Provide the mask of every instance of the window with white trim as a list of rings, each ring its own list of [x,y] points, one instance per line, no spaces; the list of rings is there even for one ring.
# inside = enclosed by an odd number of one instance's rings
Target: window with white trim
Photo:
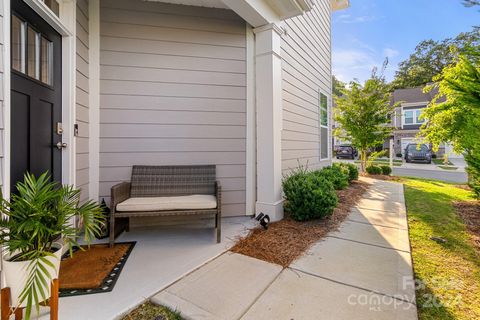
[[[406,125],[419,125],[424,123],[425,121],[424,119],[420,119],[423,109],[409,109],[404,111],[403,120],[403,124]]]
[[[320,144],[320,160],[328,159],[329,154],[328,149],[328,143],[329,139],[328,134],[329,116],[328,111],[328,98],[326,95],[319,91],[319,110]]]

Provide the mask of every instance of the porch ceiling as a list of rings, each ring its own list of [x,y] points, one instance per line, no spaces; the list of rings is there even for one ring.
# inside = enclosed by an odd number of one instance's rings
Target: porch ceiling
[[[271,23],[275,23],[288,18],[302,14],[304,12],[311,10],[313,6],[312,0],[142,0],[144,1],[170,3],[175,4],[197,6],[215,8],[230,9],[234,11],[238,14],[254,27],[257,27]]]
[[[204,7],[217,8],[228,9],[228,5],[227,7],[221,0],[143,0],[145,1],[156,2],[160,2],[167,3],[184,5],[199,6]]]

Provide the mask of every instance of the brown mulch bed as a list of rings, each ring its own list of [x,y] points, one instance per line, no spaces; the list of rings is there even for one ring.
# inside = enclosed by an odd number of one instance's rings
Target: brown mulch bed
[[[480,201],[458,201],[453,203],[453,205],[457,213],[462,219],[465,223],[468,230],[472,235],[474,243],[479,250],[480,248]]]
[[[288,266],[310,248],[313,244],[326,236],[326,234],[337,229],[342,222],[346,219],[351,209],[361,198],[363,194],[369,187],[368,183],[360,181],[354,181],[349,187],[344,190],[337,191],[339,202],[332,215],[325,219],[321,219],[305,222],[297,222],[287,217],[280,221],[269,224],[267,231],[260,227],[253,229],[246,237],[240,238],[231,251],[283,266],[284,267]]]

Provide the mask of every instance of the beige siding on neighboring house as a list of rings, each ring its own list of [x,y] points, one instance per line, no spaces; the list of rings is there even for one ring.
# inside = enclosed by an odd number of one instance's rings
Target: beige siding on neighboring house
[[[111,186],[119,182],[129,180],[133,164],[157,165],[208,164],[217,164],[217,175],[223,187],[223,212],[225,216],[245,215],[246,121],[246,31],[245,22],[228,10],[155,3],[136,0],[102,0],[101,4],[100,101],[100,197],[109,199]]]
[[[76,139],[76,186],[82,189],[81,198],[83,201],[89,197],[89,31],[88,0],[78,0],[76,11],[76,120],[79,130]]]
[[[282,24],[286,31],[282,38],[282,53],[283,119],[282,142],[282,169],[285,171],[298,166],[298,162],[304,165],[308,163],[308,168],[315,168],[328,164],[328,160],[320,161],[320,137],[319,104],[318,98],[319,90],[331,99],[331,91],[330,12],[330,0],[315,0],[315,5],[311,11],[299,16],[287,20]]]
[[[4,115],[5,109],[4,102],[5,96],[4,67],[4,63],[5,37],[10,36],[4,32],[4,6],[3,1],[0,4],[0,188],[5,184],[3,175],[4,171],[4,153],[5,155],[4,146]]]

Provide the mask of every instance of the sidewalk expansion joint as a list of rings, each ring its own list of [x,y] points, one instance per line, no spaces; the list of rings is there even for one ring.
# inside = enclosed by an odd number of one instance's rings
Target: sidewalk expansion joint
[[[387,297],[400,301],[414,305],[416,305],[416,301],[410,301],[407,299],[392,295],[383,293],[378,291],[358,286],[340,281],[325,277],[306,271],[302,270],[292,267],[287,267],[290,269],[296,272],[305,274],[331,282],[346,286],[357,289],[375,294],[381,295]]]
[[[352,219],[347,219],[347,221],[361,224],[368,225],[376,226],[385,228],[389,228],[399,230],[405,231],[409,230],[407,228],[403,228],[399,227],[389,226],[373,223],[360,221]]]
[[[237,320],[240,320],[256,303],[271,286],[279,277],[283,272],[285,269],[285,268],[281,270],[275,277],[265,288],[265,289],[260,292],[260,293],[252,302],[240,316]]]
[[[406,216],[406,213],[399,213],[398,211],[386,210],[378,209],[374,209],[370,207],[355,206],[354,208],[357,209],[362,209],[371,211],[375,211],[381,213],[389,213],[398,214],[400,216]]]
[[[385,202],[383,201],[388,201],[392,203],[403,203],[400,201],[393,201],[387,198],[373,197],[362,197],[362,199],[372,200],[376,201],[380,201]]]
[[[346,241],[354,242],[360,244],[376,247],[401,252],[412,254],[408,251],[404,250],[391,247],[390,247],[379,245],[368,243],[356,240],[348,239],[336,236],[328,235],[326,236],[328,237]]]

